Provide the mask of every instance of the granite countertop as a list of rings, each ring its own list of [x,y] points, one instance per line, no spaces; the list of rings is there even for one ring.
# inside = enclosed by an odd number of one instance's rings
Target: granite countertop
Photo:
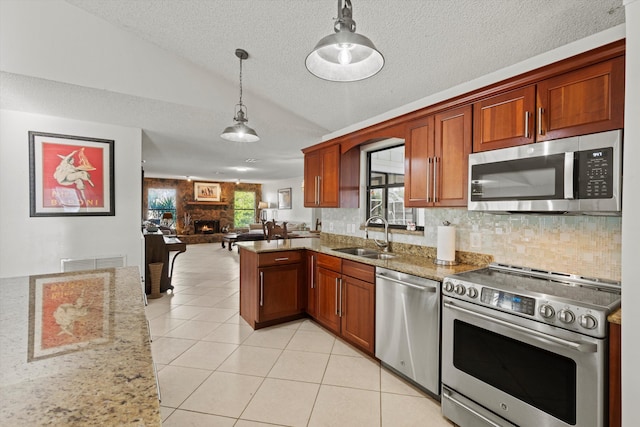
[[[392,252],[396,255],[393,259],[377,260],[338,252],[332,249],[348,247],[354,243],[329,239],[302,238],[281,240],[246,242],[237,242],[238,247],[258,253],[306,249],[367,264],[385,268],[434,280],[441,281],[447,276],[466,271],[481,268],[489,264],[493,259],[481,255],[475,258],[472,256],[467,258],[472,262],[461,263],[453,266],[443,266],[434,264],[435,251],[432,251],[434,256],[430,257],[428,252],[424,254],[412,253],[408,251]]]
[[[607,319],[611,323],[621,325],[622,321],[621,316],[621,308],[618,308],[618,309],[609,315]]]
[[[21,426],[45,425],[74,426],[88,425],[161,426],[158,397],[138,267],[120,268],[0,279],[1,296],[0,301],[0,425]]]

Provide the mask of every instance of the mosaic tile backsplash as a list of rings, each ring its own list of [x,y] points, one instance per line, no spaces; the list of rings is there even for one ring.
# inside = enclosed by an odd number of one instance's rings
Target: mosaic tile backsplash
[[[450,209],[435,208],[420,210],[424,216],[425,229],[424,234],[391,234],[390,241],[432,247],[437,247],[437,227],[446,220],[456,227],[456,250],[492,255],[496,262],[614,280],[621,280],[621,217],[606,217],[514,214],[510,215],[501,215],[468,211],[464,208]],[[324,232],[364,237],[364,231],[360,228],[364,215],[360,209],[322,209],[322,228]],[[380,238],[381,233],[370,232],[370,237]]]

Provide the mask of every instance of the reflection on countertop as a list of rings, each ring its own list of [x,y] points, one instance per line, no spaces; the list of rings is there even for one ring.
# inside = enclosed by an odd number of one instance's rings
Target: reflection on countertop
[[[0,290],[3,296],[0,301],[0,425],[160,425],[159,404],[138,267],[120,268],[0,279]]]
[[[301,250],[305,249],[381,267],[434,280],[442,281],[446,276],[470,270],[484,267],[493,261],[493,257],[489,255],[459,252],[455,253],[460,264],[452,266],[444,266],[433,264],[436,256],[436,249],[414,245],[391,243],[395,257],[390,259],[374,259],[338,252],[333,249],[348,247],[365,247],[371,243],[359,238],[321,233],[321,239],[293,239],[247,242],[237,242],[239,247],[258,253],[291,250]]]

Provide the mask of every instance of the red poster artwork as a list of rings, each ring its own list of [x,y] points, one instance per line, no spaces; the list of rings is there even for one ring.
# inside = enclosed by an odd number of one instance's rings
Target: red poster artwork
[[[94,341],[103,337],[105,333],[105,291],[104,278],[89,278],[80,280],[72,280],[63,282],[44,284],[42,290],[42,305],[41,320],[42,328],[40,348],[43,351],[53,348],[74,344]]]
[[[72,207],[99,208],[105,206],[104,175],[104,150],[99,147],[50,143],[45,140],[42,144],[42,206],[46,208]]]

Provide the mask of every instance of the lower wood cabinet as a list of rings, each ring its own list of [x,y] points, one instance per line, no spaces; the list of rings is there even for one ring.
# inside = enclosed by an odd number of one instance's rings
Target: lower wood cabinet
[[[285,251],[257,253],[240,247],[240,316],[255,329],[303,317],[305,313],[329,330],[365,352],[373,355],[375,351],[375,267],[373,266],[312,251]]]
[[[621,325],[617,323],[609,323],[610,330],[609,331],[609,427],[618,427],[622,426],[621,411]]]
[[[375,267],[368,265],[323,254],[317,254],[315,291],[316,295],[315,319],[325,327],[352,344],[371,354],[375,352]]]
[[[289,251],[258,253],[240,248],[240,316],[255,329],[303,317],[306,297],[304,282],[306,267],[301,251]]]

